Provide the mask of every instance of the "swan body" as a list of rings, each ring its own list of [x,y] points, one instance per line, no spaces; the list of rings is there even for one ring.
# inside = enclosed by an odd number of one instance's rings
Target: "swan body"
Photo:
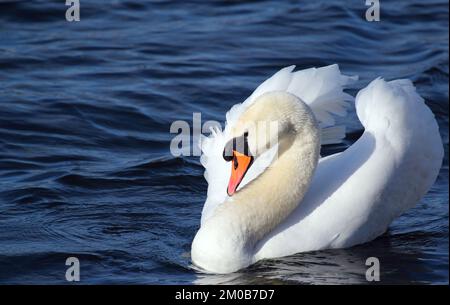
[[[260,85],[244,103],[233,106],[227,114],[227,123],[224,131],[214,130],[210,137],[203,139],[201,163],[206,167],[205,176],[208,182],[208,197],[203,208],[201,226],[192,243],[192,262],[207,272],[229,273],[248,266],[262,259],[280,257],[307,251],[349,247],[370,241],[386,231],[392,220],[416,204],[436,180],[443,158],[443,147],[434,116],[409,80],[384,81],[378,78],[357,94],[355,105],[357,114],[365,130],[362,136],[345,151],[320,159],[320,144],[339,142],[345,135],[344,127],[335,125],[334,115],[346,115],[345,105],[354,99],[342,91],[354,78],[342,75],[337,65],[292,72],[294,67],[284,68]],[[227,160],[223,154],[228,142],[244,137],[248,148],[247,155],[252,161],[243,174],[243,179],[233,186],[230,194],[230,171],[239,173],[238,152]],[[260,127],[256,122],[277,122],[275,130]]]

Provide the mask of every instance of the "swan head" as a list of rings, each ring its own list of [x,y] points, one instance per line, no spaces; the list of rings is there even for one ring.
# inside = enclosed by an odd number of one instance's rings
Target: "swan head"
[[[227,191],[229,196],[234,195],[243,179],[255,160],[267,151],[277,145],[276,157],[283,153],[292,143],[301,131],[316,132],[318,129],[317,123],[309,107],[296,96],[287,92],[275,91],[260,95],[245,111],[231,129],[230,137],[225,146],[223,152],[223,156],[224,160],[231,163],[231,173]]]

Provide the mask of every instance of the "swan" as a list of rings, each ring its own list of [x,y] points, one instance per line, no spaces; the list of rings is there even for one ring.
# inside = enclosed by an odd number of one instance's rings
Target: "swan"
[[[334,248],[345,248],[371,241],[385,232],[394,219],[417,203],[430,188],[436,179],[443,160],[444,151],[437,123],[432,112],[417,93],[411,81],[404,79],[388,81],[378,77],[356,95],[356,99],[342,91],[357,78],[341,74],[338,65],[294,71],[295,65],[282,69],[264,82],[242,103],[233,106],[226,115],[227,122],[224,130],[213,129],[211,135],[201,139],[202,156],[200,160],[205,169],[205,177],[208,182],[207,199],[203,207],[199,230],[192,241],[191,256],[193,264],[205,272],[221,274],[235,272],[260,260],[286,256],[302,252]],[[320,145],[340,142],[345,136],[345,128],[336,123],[335,115],[346,116],[348,103],[354,101],[357,115],[365,130],[358,140],[344,151],[325,157],[320,157]]]

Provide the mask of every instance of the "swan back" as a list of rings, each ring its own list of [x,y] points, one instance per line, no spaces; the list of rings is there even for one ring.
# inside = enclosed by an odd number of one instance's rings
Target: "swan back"
[[[393,160],[391,169],[386,168],[386,174],[376,177],[380,180],[386,179],[388,183],[383,193],[384,197],[379,209],[386,208],[390,213],[388,224],[394,218],[415,205],[430,188],[435,181],[442,163],[444,152],[438,126],[433,113],[426,105],[423,98],[419,95],[411,81],[406,79],[401,79],[387,82],[380,78],[373,81],[364,89],[359,92],[356,99],[356,109],[359,118],[365,128],[365,133],[370,133],[380,149],[386,147],[384,158]]]
[[[358,116],[365,129],[364,134],[351,146],[343,152],[329,156],[320,160],[308,192],[297,208],[288,218],[259,243],[256,255],[257,259],[285,256],[300,252],[330,248],[343,248],[370,241],[386,231],[391,222],[398,216],[415,205],[430,188],[438,175],[442,162],[444,151],[437,124],[433,114],[416,91],[410,80],[398,80],[386,82],[382,79],[376,79],[357,94],[355,103]]]

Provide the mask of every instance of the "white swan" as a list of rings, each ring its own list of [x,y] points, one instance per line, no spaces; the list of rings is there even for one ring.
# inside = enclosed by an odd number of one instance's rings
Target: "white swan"
[[[393,219],[416,204],[429,189],[437,177],[443,158],[443,147],[434,116],[409,80],[386,81],[377,78],[356,96],[356,112],[365,129],[364,134],[350,147],[343,152],[323,158],[319,157],[321,143],[337,143],[345,136],[342,126],[336,126],[332,114],[345,115],[345,103],[353,99],[341,90],[353,79],[341,74],[337,65],[293,72],[294,67],[286,67],[260,85],[244,103],[236,105],[227,113],[227,124],[223,133],[216,129],[209,138],[203,139],[201,163],[206,167],[205,176],[208,182],[208,196],[202,213],[201,226],[192,243],[191,255],[193,263],[208,272],[229,273],[248,266],[262,259],[286,256],[301,252],[331,248],[348,247],[370,241],[386,231]],[[276,128],[267,128],[257,122],[276,122]]]

